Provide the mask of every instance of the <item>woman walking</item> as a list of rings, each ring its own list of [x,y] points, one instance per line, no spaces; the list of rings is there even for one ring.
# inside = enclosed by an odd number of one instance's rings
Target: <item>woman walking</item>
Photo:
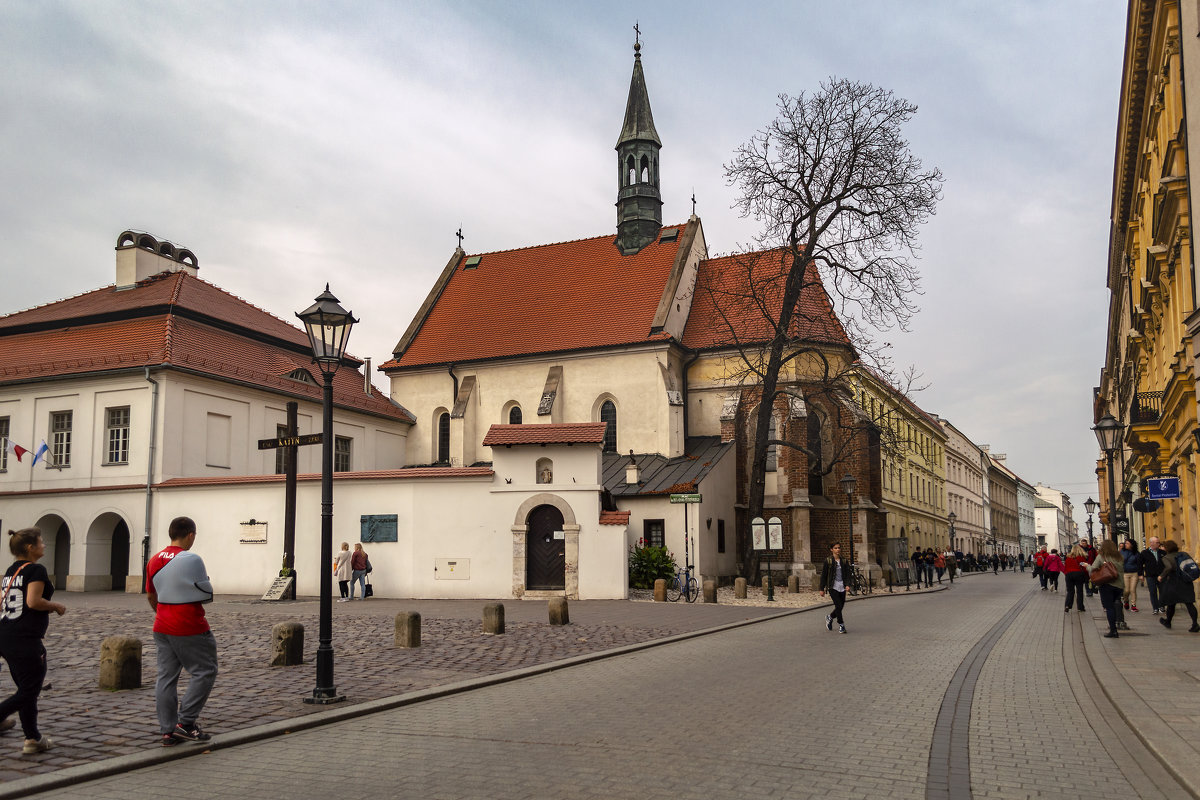
[[[1098,588],[1102,604],[1105,610],[1110,630],[1102,636],[1106,638],[1118,638],[1118,615],[1123,587],[1121,577],[1123,570],[1123,561],[1115,543],[1106,538],[1101,545],[1097,556],[1090,566],[1089,573],[1091,580]],[[1112,566],[1113,577],[1109,580],[1097,580],[1099,571],[1104,564]]]
[[[1077,607],[1079,612],[1084,612],[1084,586],[1088,579],[1086,554],[1077,543],[1069,552],[1066,558],[1063,572],[1066,585],[1066,599],[1064,612],[1069,612],[1074,599],[1077,598]]]
[[[363,549],[361,543],[355,543],[354,547],[354,551],[351,557],[351,563],[352,575],[350,583],[350,600],[355,599],[354,592],[355,585],[358,584],[360,588],[360,599],[366,600],[366,590],[365,577],[367,573],[368,558],[366,553]]]
[[[1180,561],[1191,558],[1189,554],[1180,550],[1178,544],[1173,540],[1167,540],[1161,545],[1165,553],[1162,559],[1162,571],[1158,578],[1160,585],[1160,601],[1166,609],[1166,617],[1160,617],[1160,623],[1171,629],[1171,622],[1175,612],[1175,605],[1181,603],[1185,605],[1192,622],[1189,632],[1200,632],[1200,627],[1197,623],[1197,611],[1195,603],[1195,592],[1193,584],[1179,569]]]
[[[349,591],[349,586],[352,575],[351,556],[348,542],[342,542],[340,551],[336,554],[333,569],[335,576],[339,583],[340,597],[337,602],[346,602],[350,600]]]
[[[62,616],[67,609],[62,604],[51,600],[54,590],[46,568],[36,562],[45,555],[45,545],[39,528],[29,528],[9,532],[9,547],[16,560],[6,571],[3,581],[3,594],[0,603],[0,654],[8,664],[16,689],[15,693],[0,703],[0,719],[7,719],[14,711],[18,714],[25,738],[22,754],[34,754],[44,752],[52,747],[52,739],[41,734],[38,725],[38,700],[47,670],[46,653],[42,640],[47,630],[50,611]]]
[[[1049,554],[1044,563],[1048,582],[1052,592],[1058,592],[1059,575],[1063,567],[1063,563],[1057,549],[1052,549]]]
[[[843,608],[846,594],[845,585],[851,574],[851,562],[841,559],[841,545],[836,543],[831,546],[831,555],[825,559],[822,571],[820,587],[820,594],[823,598],[827,589],[834,604],[834,610],[826,619],[826,629],[831,631],[835,618],[839,626],[839,633],[847,633],[843,617]]]
[[[1138,611],[1137,604],[1137,586],[1139,581],[1144,582],[1141,560],[1139,551],[1131,540],[1126,539],[1122,543],[1120,553],[1122,557],[1124,566],[1123,576],[1124,584],[1123,607],[1134,612]]]

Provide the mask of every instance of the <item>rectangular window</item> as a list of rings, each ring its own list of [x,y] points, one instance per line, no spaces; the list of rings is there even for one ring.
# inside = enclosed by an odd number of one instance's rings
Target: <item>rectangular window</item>
[[[717,545],[717,553],[725,553],[726,548],[725,529],[725,522],[722,518],[718,520]]]
[[[7,447],[10,428],[10,417],[0,417],[0,472],[5,472],[7,469],[7,460],[8,454]]]
[[[209,412],[207,416],[206,431],[206,466],[224,468],[230,468],[232,419],[228,416]]]
[[[286,474],[286,456],[287,448],[281,447],[275,449],[275,474]],[[277,438],[282,438],[287,436],[287,425],[277,425],[276,430]]]
[[[645,546],[652,547],[661,547],[665,546],[665,529],[664,520],[644,520],[644,540]]]
[[[71,451],[72,411],[52,412],[51,417],[51,428],[52,442],[50,447],[51,451],[52,464],[56,467],[63,468],[70,466]]]
[[[339,472],[351,471],[351,463],[352,439],[348,437],[335,436],[334,449],[334,471]]]
[[[130,407],[126,407],[106,408],[105,413],[106,447],[104,464],[128,464],[129,435],[130,431]]]

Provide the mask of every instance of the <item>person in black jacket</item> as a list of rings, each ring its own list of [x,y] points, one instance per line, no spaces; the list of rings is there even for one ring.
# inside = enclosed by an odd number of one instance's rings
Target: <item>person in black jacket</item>
[[[1200,632],[1197,615],[1195,590],[1192,581],[1179,570],[1178,563],[1186,558],[1190,560],[1190,555],[1179,549],[1178,544],[1172,540],[1167,540],[1163,545],[1164,552],[1162,573],[1157,580],[1161,585],[1161,600],[1166,615],[1158,620],[1165,628],[1170,628],[1176,604],[1184,604],[1192,623],[1189,632],[1196,633]]]
[[[836,543],[831,546],[831,555],[825,559],[822,571],[820,587],[820,593],[823,598],[827,589],[834,604],[833,612],[826,619],[826,628],[831,631],[835,617],[839,625],[839,632],[843,634],[847,633],[843,617],[843,609],[846,593],[846,586],[851,579],[851,567],[850,562],[841,558],[841,545]]]
[[[1151,537],[1148,541],[1148,547],[1140,553],[1142,572],[1150,599],[1153,614],[1160,614],[1163,605],[1160,600],[1160,586],[1158,578],[1162,571],[1162,561],[1164,553],[1160,548],[1160,543],[1158,537]]]

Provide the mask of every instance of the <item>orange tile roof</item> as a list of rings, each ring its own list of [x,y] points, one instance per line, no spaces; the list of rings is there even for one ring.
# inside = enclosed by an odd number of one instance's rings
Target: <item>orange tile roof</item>
[[[535,424],[492,424],[483,441],[483,446],[500,446],[546,444],[571,444],[578,443],[599,444],[603,443],[607,423],[593,423]]]
[[[684,224],[663,228],[680,232],[674,241],[653,243],[635,255],[622,256],[614,245],[615,235],[481,254],[478,266],[464,269],[468,255],[462,255],[451,277],[406,350],[379,368],[384,370],[619,345],[666,339],[666,334],[651,334],[652,323],[682,240]]]
[[[735,340],[744,343],[766,342],[772,337],[769,321],[758,305],[762,299],[773,319],[778,317],[785,275],[782,250],[770,250],[704,260],[699,267],[695,294],[682,343],[690,349],[714,349],[731,346]],[[807,285],[802,290],[794,320],[793,336],[804,341],[822,344],[850,346],[850,341],[832,306],[815,269],[810,266]]]
[[[0,318],[0,383],[147,367],[173,367],[320,402],[322,387],[285,377],[297,368],[306,370],[319,384],[323,379],[313,363],[306,333],[200,279],[181,272],[155,276],[130,289],[116,291],[109,287]],[[407,411],[373,387],[369,396],[364,390],[364,376],[356,369],[344,365],[334,376],[334,404],[339,407],[399,420],[416,421]]]
[[[627,525],[631,515],[631,511],[601,511],[599,520],[599,524],[604,525]]]
[[[338,472],[333,475],[334,481],[353,480],[459,478],[464,477],[486,477],[494,475],[494,471],[488,467],[418,467],[396,469],[353,472]],[[284,474],[232,476],[186,478],[174,478],[154,484],[154,488],[175,488],[233,484],[282,483],[285,479]],[[321,473],[305,473],[297,476],[297,481],[310,482],[321,481]]]

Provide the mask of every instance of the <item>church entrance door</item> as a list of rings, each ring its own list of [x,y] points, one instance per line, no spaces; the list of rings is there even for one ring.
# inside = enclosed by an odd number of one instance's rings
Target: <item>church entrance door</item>
[[[565,557],[566,543],[563,528],[564,519],[562,513],[555,506],[544,505],[536,508],[529,514],[526,544],[526,588],[532,590],[561,590],[565,588]]]

